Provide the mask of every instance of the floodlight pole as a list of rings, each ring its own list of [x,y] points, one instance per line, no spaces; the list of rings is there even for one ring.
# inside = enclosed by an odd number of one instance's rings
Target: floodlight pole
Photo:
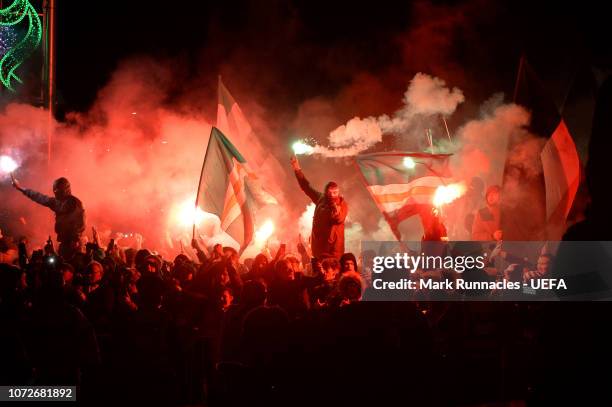
[[[43,0],[43,9],[44,39],[43,43],[44,55],[44,77],[43,86],[44,104],[48,111],[47,142],[48,164],[51,165],[52,143],[54,125],[55,97],[56,66],[55,61],[55,0]]]

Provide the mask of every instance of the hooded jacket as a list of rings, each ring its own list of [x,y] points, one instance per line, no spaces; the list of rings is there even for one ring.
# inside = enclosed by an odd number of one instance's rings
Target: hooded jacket
[[[57,235],[57,241],[65,243],[79,240],[85,228],[85,212],[82,204],[80,200],[72,195],[67,195],[64,199],[60,200],[54,197],[50,197],[36,191],[29,189],[23,189],[23,194],[33,201],[49,208],[55,213],[55,231]]]
[[[296,170],[295,174],[300,187],[316,206],[314,213],[311,237],[312,254],[316,258],[321,259],[327,257],[332,257],[339,258],[344,252],[344,222],[348,212],[348,207],[345,200],[339,196],[339,202],[335,205],[326,197],[324,193],[315,190],[308,181],[301,170]]]

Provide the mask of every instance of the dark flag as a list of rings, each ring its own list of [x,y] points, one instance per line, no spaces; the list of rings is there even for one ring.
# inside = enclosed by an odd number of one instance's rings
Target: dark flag
[[[559,240],[565,228],[565,221],[570,210],[578,188],[580,176],[580,163],[574,142],[555,104],[546,92],[535,72],[523,56],[521,60],[515,89],[514,102],[528,110],[531,116],[529,132],[541,140],[543,145],[536,160],[540,159],[536,166],[542,168],[541,172],[530,171],[531,163],[516,159],[517,152],[524,148],[526,140],[522,138],[510,139],[508,146],[508,158],[505,165],[503,186],[504,192],[501,219],[504,240]]]
[[[578,70],[574,76],[561,109],[562,116],[574,140],[580,159],[584,164],[587,160],[588,155],[587,153],[589,141],[591,133],[598,87],[597,80],[590,65],[586,64]]]

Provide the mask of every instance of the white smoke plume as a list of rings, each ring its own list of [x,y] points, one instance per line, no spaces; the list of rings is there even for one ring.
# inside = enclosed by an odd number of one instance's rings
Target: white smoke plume
[[[310,237],[312,229],[312,223],[314,215],[315,205],[314,203],[310,203],[305,209],[299,218],[298,223],[298,229],[304,241],[307,242]]]
[[[487,185],[501,184],[507,156],[508,141],[512,138],[523,135],[527,137],[526,127],[530,121],[529,113],[523,108],[514,104],[501,104],[494,108],[486,103],[487,109],[481,109],[482,117],[468,122],[458,129],[454,144],[455,153],[450,160],[454,176],[467,181],[476,176],[482,178]]]
[[[355,155],[382,141],[382,132],[376,119],[371,117],[362,119],[355,117],[347,122],[347,124],[340,126],[330,133],[329,138],[329,143],[330,147],[318,146],[314,147],[313,153],[322,155],[326,157],[343,157]]]
[[[373,117],[367,117],[363,119],[356,117],[332,131],[329,135],[329,147],[323,146],[315,146],[312,153],[328,157],[346,157],[353,156],[368,149],[381,142],[383,134],[403,134],[410,133],[413,127],[419,124],[424,119],[437,115],[450,116],[465,99],[462,91],[457,88],[447,88],[445,80],[422,73],[417,73],[410,83],[404,95],[402,108],[397,111],[391,116],[383,115],[377,118]]]
[[[458,105],[463,102],[465,99],[462,91],[456,87],[451,90],[446,86],[446,82],[439,78],[430,76],[423,73],[417,73],[411,82],[409,87],[404,96],[404,102],[407,108],[411,110],[411,114],[433,115],[438,114],[449,116],[454,113]]]

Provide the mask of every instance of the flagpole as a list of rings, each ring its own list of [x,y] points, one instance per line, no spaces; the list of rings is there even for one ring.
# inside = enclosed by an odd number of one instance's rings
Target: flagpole
[[[206,160],[206,153],[205,154],[199,179],[194,209],[193,226],[192,236],[192,240],[195,239],[196,219],[196,217],[199,199],[203,175],[204,175],[204,167]],[[208,152],[208,144],[210,144],[210,141],[212,136],[212,132],[215,127],[211,127],[211,132],[209,136],[209,141],[207,145],[207,150],[205,151]]]
[[[444,118],[444,115],[441,116],[444,124],[449,141],[450,142],[452,142],[450,134],[445,117]]]
[[[513,97],[513,102],[516,102],[518,94],[519,81],[521,72],[523,71],[525,62],[526,59],[524,54],[522,54],[520,59],[519,66],[516,79],[514,92]]]
[[[431,153],[434,154],[433,140],[432,138],[431,129],[425,129],[426,137],[429,142],[430,146]]]
[[[192,240],[195,239],[196,221],[196,217],[200,192],[200,188],[203,174],[203,168],[202,170],[198,185],[197,193],[195,201],[194,209],[193,224],[192,236]]]

